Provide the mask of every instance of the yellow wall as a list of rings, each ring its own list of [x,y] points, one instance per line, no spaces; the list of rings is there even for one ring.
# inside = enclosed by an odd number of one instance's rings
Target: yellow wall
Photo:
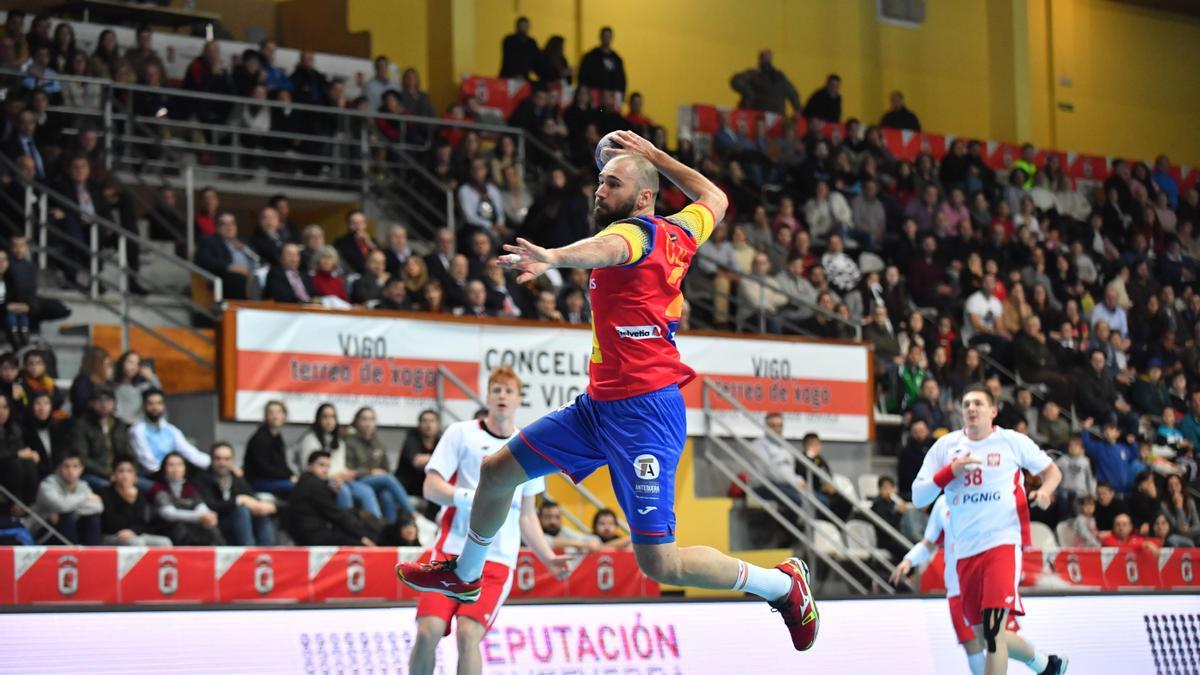
[[[704,545],[728,552],[729,546],[729,513],[732,506],[731,500],[726,498],[696,498],[695,493],[693,444],[689,440],[677,469],[676,496],[677,541],[680,546]],[[590,525],[595,509],[571,488],[567,479],[560,474],[547,476],[547,491],[568,510]],[[616,507],[617,502],[611,484],[607,467],[603,467],[587,478],[582,484],[604,503]],[[761,566],[770,568],[792,554],[789,550],[739,551],[737,557]],[[689,597],[736,597],[743,594],[730,591],[715,591],[695,589],[675,589],[669,586],[667,590],[685,590]]]
[[[370,30],[374,49],[428,73],[438,106],[445,104],[463,73],[493,74],[499,71],[501,41],[521,14],[529,17],[539,45],[552,34],[563,34],[571,64],[597,43],[600,26],[613,26],[617,51],[624,57],[631,89],[645,92],[648,115],[674,131],[679,103],[735,104],[737,98],[727,84],[731,75],[754,64],[757,50],[768,46],[805,99],[831,71],[843,75],[844,114],[875,122],[883,111],[889,91],[900,88],[929,131],[1098,153],[1112,153],[1148,158],[1167,148],[1178,162],[1200,165],[1200,135],[1192,131],[1200,93],[1187,73],[1200,59],[1200,19],[1144,9],[1108,0],[928,0],[926,22],[917,30],[878,22],[875,14],[876,0],[708,0],[349,0],[351,30]],[[1071,113],[1058,109],[1063,102],[1075,106]]]

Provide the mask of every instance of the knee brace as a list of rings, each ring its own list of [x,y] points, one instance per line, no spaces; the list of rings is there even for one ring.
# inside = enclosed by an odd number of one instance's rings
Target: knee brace
[[[1007,616],[1007,609],[1001,609],[989,608],[983,610],[982,616],[983,622],[983,636],[986,644],[986,648],[989,653],[996,653],[996,641],[1004,627]]]

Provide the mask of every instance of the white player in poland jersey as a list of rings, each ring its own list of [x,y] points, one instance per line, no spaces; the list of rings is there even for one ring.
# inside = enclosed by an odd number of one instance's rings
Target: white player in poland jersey
[[[958,559],[967,558],[1004,544],[1021,545],[1028,526],[1028,498],[1024,490],[1023,468],[1039,475],[1053,464],[1052,459],[1024,434],[994,426],[989,434],[978,440],[970,439],[964,430],[952,432],[938,439],[928,452],[913,487],[913,501],[918,507],[928,506],[944,488],[953,526],[955,554]],[[975,459],[956,477],[949,468],[955,461],[967,457]]]
[[[516,436],[518,430],[506,437],[498,436],[489,431],[484,420],[471,420],[454,423],[447,428],[425,467],[426,474],[436,473],[455,487],[455,504],[443,506],[438,516],[439,531],[434,548],[435,559],[444,559],[461,553],[469,526],[471,499],[479,481],[481,464],[484,458],[498,452],[508,440]],[[545,478],[536,478],[521,485],[513,496],[507,518],[497,533],[486,559],[511,568],[515,567],[521,543],[520,518],[523,498],[535,496],[545,491]]]

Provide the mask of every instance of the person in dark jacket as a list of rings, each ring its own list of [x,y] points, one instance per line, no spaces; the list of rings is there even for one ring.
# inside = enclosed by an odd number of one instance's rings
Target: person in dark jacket
[[[256,492],[268,492],[285,499],[289,496],[297,480],[296,472],[288,465],[286,445],[282,436],[282,430],[287,418],[287,407],[280,401],[269,401],[264,408],[264,421],[247,442],[243,466],[244,478]]]
[[[386,255],[381,251],[375,250],[368,253],[364,273],[354,283],[350,293],[350,300],[353,304],[373,306],[382,298],[384,288],[391,277],[387,269]]]
[[[398,463],[395,471],[395,475],[409,495],[422,495],[425,476],[425,468],[441,436],[441,421],[437,411],[427,408],[419,414],[416,428],[408,433],[402,446]]]
[[[933,442],[928,425],[922,419],[914,419],[909,428],[909,437],[907,442],[898,452],[897,474],[899,483],[898,488],[898,494],[905,499],[911,499],[912,485],[923,463],[925,455],[931,446]]]
[[[343,268],[348,273],[354,273],[363,274],[365,267],[366,255],[371,251],[379,248],[369,232],[369,224],[365,215],[361,210],[354,209],[345,216],[346,233],[334,241],[334,245],[340,257]]]
[[[1071,398],[1071,381],[1062,371],[1059,363],[1042,328],[1041,319],[1036,315],[1031,315],[1024,320],[1023,328],[1013,339],[1013,351],[1016,368],[1022,379],[1028,382],[1047,384],[1052,399],[1064,405],[1069,405]]]
[[[330,453],[321,450],[311,452],[307,459],[307,470],[301,475],[290,497],[285,519],[287,530],[297,544],[306,546],[317,545],[375,546],[375,542],[367,536],[367,528],[350,511],[338,505],[335,491],[329,484]]]
[[[278,264],[281,251],[284,245],[288,243],[289,238],[279,213],[273,208],[269,206],[260,210],[258,223],[258,227],[249,240],[249,245],[263,262],[273,266]]]
[[[803,116],[809,119],[819,119],[827,122],[836,123],[840,122],[841,113],[840,78],[837,74],[830,74],[824,86],[813,93],[803,111]]]
[[[535,40],[529,36],[530,22],[527,17],[521,16],[516,21],[515,32],[505,37],[502,42],[502,60],[499,77],[504,78],[512,78],[529,79],[529,74],[534,71],[539,54],[539,50]]]
[[[157,476],[157,480],[146,496],[155,513],[152,523],[153,532],[169,537],[175,545],[207,546],[224,545],[225,541],[218,527],[218,515],[208,508],[195,484],[188,480],[186,463],[182,454],[172,451],[163,456]]]
[[[921,127],[918,117],[905,106],[904,97],[900,91],[893,91],[890,96],[890,110],[882,116],[879,127],[891,128],[914,131],[920,131]]]
[[[101,386],[94,389],[85,410],[74,419],[72,447],[81,454],[84,465],[83,479],[98,492],[109,484],[109,477],[115,469],[116,461],[124,457],[133,457],[129,436],[129,425],[114,416],[115,406],[115,395],[109,386]]]
[[[600,45],[587,52],[581,60],[579,68],[579,84],[592,89],[618,91],[623,95],[626,89],[626,76],[622,58],[612,49],[613,29],[606,26],[600,30]]]
[[[276,513],[276,504],[256,499],[247,480],[233,473],[233,448],[226,442],[217,442],[210,449],[212,462],[208,470],[198,474],[195,482],[203,500],[210,510],[217,514],[219,527],[226,541],[236,546],[273,546],[275,542],[275,531],[271,516]]]
[[[26,422],[23,426],[26,446],[39,454],[51,466],[57,465],[58,456],[70,448],[71,440],[69,421],[65,419],[56,419],[51,396],[46,392],[40,391],[31,394]]]
[[[148,533],[150,522],[150,507],[145,495],[137,486],[137,469],[135,459],[126,456],[115,459],[111,476],[112,482],[98,492],[104,506],[101,516],[101,529],[104,544],[110,546],[136,546],[169,547],[173,545],[168,537]]]
[[[299,246],[295,244],[285,244],[280,253],[280,264],[269,269],[263,291],[263,299],[284,303],[299,304],[319,303],[318,294],[310,275],[301,271],[301,254]]]
[[[785,74],[773,66],[771,50],[762,50],[759,54],[759,64],[757,68],[744,71],[733,76],[729,85],[742,97],[737,107],[761,110],[782,114],[786,113],[786,104],[790,102],[795,112],[800,112],[802,108],[797,91]]]
[[[238,238],[238,225],[232,213],[224,212],[217,216],[217,234],[205,238],[199,242],[195,256],[195,261],[197,265],[222,279],[225,299],[243,299],[247,297],[248,281],[258,262],[258,257],[249,246]]]
[[[1076,380],[1076,405],[1078,417],[1085,418],[1105,419],[1114,411],[1123,417],[1122,428],[1126,427],[1124,416],[1128,417],[1131,410],[1130,405],[1119,397],[1115,381],[1106,371],[1107,360],[1103,351],[1095,348],[1089,356],[1089,365],[1080,372]]]

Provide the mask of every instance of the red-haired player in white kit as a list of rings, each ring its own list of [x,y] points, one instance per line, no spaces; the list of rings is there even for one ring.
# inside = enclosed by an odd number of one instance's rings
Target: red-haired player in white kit
[[[483,572],[484,584],[477,600],[468,605],[438,593],[422,593],[417,604],[418,633],[410,659],[410,673],[426,674],[434,672],[437,642],[449,633],[450,620],[457,615],[458,674],[481,673],[480,643],[508,595],[522,538],[553,574],[561,578],[569,574],[570,557],[556,555],[545,539],[535,510],[535,496],[545,491],[544,478],[537,478],[520,485],[515,492],[507,518],[496,536],[496,544],[490,548]],[[427,463],[424,497],[443,506],[438,518],[439,532],[431,554],[433,560],[443,560],[460,553],[467,533],[471,506],[484,458],[498,451],[518,432],[513,420],[521,402],[521,381],[511,368],[503,366],[490,372],[486,401],[488,414],[486,418],[455,423],[447,428]]]
[[[963,613],[974,633],[986,646],[985,674],[1000,675],[1007,672],[1010,645],[1017,656],[1034,653],[1022,638],[1004,630],[1009,614],[1025,614],[1019,592],[1023,528],[1028,529],[1028,501],[1033,501],[1039,508],[1046,509],[1062,475],[1049,456],[1024,434],[994,426],[997,410],[996,401],[984,386],[970,386],[961,399],[964,429],[944,435],[929,450],[912,488],[913,503],[920,508],[933,503],[943,489],[945,493]],[[1027,666],[1043,675],[1061,675],[1066,670],[1066,660],[1054,655],[1033,654]],[[1043,477],[1042,487],[1025,496],[1022,469]]]
[[[894,569],[889,579],[893,584],[897,584],[913,570],[927,564],[940,546],[944,552],[944,579],[951,620],[958,641],[966,653],[969,669],[973,675],[984,675],[985,657],[982,640],[974,633],[963,612],[953,540],[949,525],[950,509],[943,494],[934,503],[922,540],[916,543]],[[1036,664],[1041,655],[1031,651],[1033,646],[1022,640],[1012,640],[1007,637],[1010,657],[1027,665]],[[1006,631],[1014,633],[1020,628],[1015,616],[1008,616]],[[1066,662],[1064,658],[1061,672],[1065,672]]]

